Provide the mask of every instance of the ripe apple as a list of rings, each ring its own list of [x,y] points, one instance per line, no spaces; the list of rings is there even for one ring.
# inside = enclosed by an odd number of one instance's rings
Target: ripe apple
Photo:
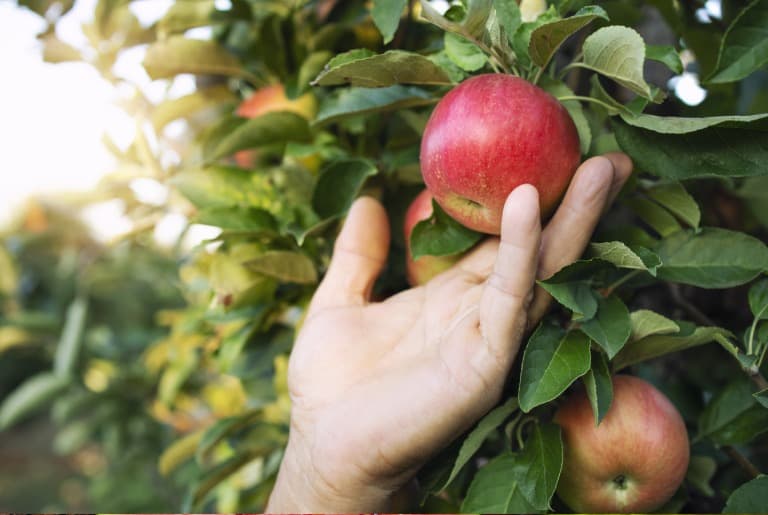
[[[428,190],[423,190],[411,203],[406,213],[404,223],[404,232],[406,244],[406,273],[409,284],[415,286],[424,284],[437,275],[451,267],[460,258],[457,256],[422,256],[417,259],[412,258],[410,247],[410,239],[413,229],[418,222],[430,218],[433,212],[432,197]]]
[[[439,102],[428,121],[422,138],[420,158],[422,174],[428,189],[446,212],[463,225],[480,232],[499,234],[503,206],[508,194],[521,184],[529,183],[538,189],[542,216],[548,216],[562,197],[580,161],[579,138],[574,124],[566,110],[554,97],[523,79],[505,74],[485,74],[468,79],[453,89]]]
[[[686,428],[681,416],[669,400],[653,386],[642,379],[625,375],[613,377],[613,402],[604,419],[596,426],[591,406],[584,389],[569,397],[556,413],[555,420],[562,428],[564,445],[564,464],[557,490],[559,497],[576,513],[648,513],[660,507],[673,496],[685,476],[689,461],[689,442]]]
[[[317,111],[317,101],[311,93],[307,93],[296,99],[287,98],[283,84],[274,84],[262,88],[256,91],[239,105],[236,111],[237,116],[248,118],[255,118],[267,113],[285,111],[292,112],[310,120],[314,117]],[[245,150],[235,153],[235,160],[239,166],[246,168],[252,166],[256,159],[255,151]]]

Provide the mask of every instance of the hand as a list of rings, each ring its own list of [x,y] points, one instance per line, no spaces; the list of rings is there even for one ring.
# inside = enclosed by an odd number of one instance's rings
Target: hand
[[[486,240],[453,267],[423,286],[404,291],[382,302],[370,302],[371,289],[386,260],[389,243],[389,226],[383,206],[369,197],[356,200],[335,245],[332,262],[313,299],[290,358],[288,382],[292,400],[291,426],[288,445],[267,512],[369,512],[386,510],[389,496],[416,474],[420,466],[468,428],[497,403],[525,332],[541,319],[551,300],[534,282],[535,278],[546,278],[581,255],[600,216],[628,178],[633,165],[623,153],[590,159],[580,166],[559,209],[545,229],[541,230],[537,191],[530,185],[522,185],[509,195],[504,209],[501,238]]]

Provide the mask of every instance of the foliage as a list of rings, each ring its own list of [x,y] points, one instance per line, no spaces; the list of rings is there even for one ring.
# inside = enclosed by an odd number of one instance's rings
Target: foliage
[[[154,104],[138,92],[130,110],[141,121],[132,147],[117,153],[129,177],[156,180],[174,191],[172,206],[131,205],[128,214],[138,221],[172,208],[189,215],[191,221],[219,226],[219,235],[187,256],[179,271],[186,304],[160,316],[167,328],[136,361],[114,354],[121,375],[131,369],[157,382],[145,409],[177,437],[157,459],[161,474],[188,486],[182,510],[257,511],[264,507],[286,442],[290,402],[286,384],[287,355],[306,306],[329,261],[334,236],[351,201],[362,192],[382,199],[396,228],[408,203],[421,188],[418,160],[420,136],[433,105],[455,84],[474,73],[512,72],[540,85],[564,103],[576,123],[585,157],[620,149],[632,156],[637,171],[598,230],[585,257],[540,283],[559,304],[529,339],[501,406],[421,471],[422,503],[406,510],[532,512],[563,509],[553,494],[562,463],[560,434],[550,421],[560,395],[579,381],[586,384],[598,422],[611,404],[610,374],[626,368],[655,382],[678,406],[692,435],[692,460],[688,478],[666,511],[768,510],[755,471],[765,470],[766,387],[768,249],[766,245],[768,178],[766,64],[765,0],[722,1],[722,17],[707,18],[698,2],[636,2],[555,0],[539,13],[510,1],[455,0],[444,14],[427,1],[250,0],[178,2],[151,28],[139,25],[127,0],[99,0],[93,23],[86,27],[90,49],[74,49],[56,39],[53,3],[68,8],[69,2],[19,2],[48,16],[52,28],[40,36],[48,61],[85,59],[112,81],[125,84],[111,70],[124,49],[146,44],[144,67],[151,78],[172,81],[181,74],[196,74],[196,92]],[[381,298],[405,287],[403,260],[407,243],[421,254],[460,253],[478,240],[437,209],[433,219],[418,226],[410,243],[395,231],[389,266],[375,288]],[[238,100],[273,82],[283,84],[290,99],[310,92],[320,105],[316,114],[272,113],[246,121],[233,114]],[[60,367],[87,373],[69,351],[82,300],[74,304],[50,375],[38,376],[35,388],[55,397],[74,387],[58,383]],[[701,77],[709,95],[697,106],[687,105],[668,90],[668,79],[683,72]],[[5,399],[3,414],[17,410],[24,385]],[[165,126],[183,119],[188,138],[176,140]],[[192,27],[212,27],[210,40],[184,36]],[[126,296],[105,296],[103,302],[123,302]],[[250,151],[247,166],[236,157]]]

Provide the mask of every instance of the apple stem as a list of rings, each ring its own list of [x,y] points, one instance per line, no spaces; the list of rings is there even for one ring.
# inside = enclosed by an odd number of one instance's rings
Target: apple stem
[[[610,112],[615,112],[617,108],[616,107],[591,97],[580,96],[576,95],[568,96],[557,97],[557,100],[561,102],[573,100],[595,103],[604,107]]]

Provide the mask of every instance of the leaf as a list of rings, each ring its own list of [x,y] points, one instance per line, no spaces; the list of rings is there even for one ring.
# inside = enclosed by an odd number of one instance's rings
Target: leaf
[[[610,369],[607,361],[604,355],[598,352],[593,352],[591,360],[591,368],[583,378],[587,395],[591,405],[595,419],[595,424],[598,425],[603,420],[609,409],[612,403],[613,391],[612,379]]]
[[[203,464],[207,462],[216,445],[227,437],[247,428],[252,424],[261,423],[258,418],[262,415],[260,410],[252,410],[244,414],[225,418],[218,420],[206,429],[199,441],[196,452],[196,459],[198,463]]]
[[[731,336],[727,330],[716,327],[697,327],[690,334],[653,334],[637,340],[632,340],[625,345],[612,361],[614,370],[618,371],[626,367],[671,353],[681,351],[696,346],[716,341],[716,337]]]
[[[738,14],[726,31],[721,42],[716,66],[714,72],[706,81],[712,83],[723,83],[741,80],[768,63],[768,0],[754,0]]]
[[[245,263],[248,268],[261,274],[273,277],[283,282],[302,284],[313,284],[317,282],[317,272],[314,264],[312,260],[304,254],[297,252],[273,250],[265,252],[256,258],[248,261]]]
[[[202,429],[179,438],[163,451],[158,460],[158,470],[162,476],[167,476],[170,474],[186,461],[194,457],[199,443],[204,433]]]
[[[462,69],[469,72],[480,70],[487,62],[487,55],[472,42],[461,36],[449,32],[444,35],[444,42],[445,52],[452,62]]]
[[[383,88],[374,89],[368,88],[350,88],[340,89],[324,100],[315,120],[315,124],[325,124],[351,116],[402,109],[432,104],[438,101],[424,90],[412,86],[408,87],[399,85]]]
[[[337,59],[344,56],[344,53],[331,61],[312,83],[313,85],[328,86],[347,84],[354,86],[374,88],[403,84],[445,85],[453,83],[443,69],[428,58],[419,54],[398,50],[392,50],[382,54],[368,55],[355,59],[345,59],[338,64],[330,65]],[[346,54],[358,52],[354,50]]]
[[[316,185],[312,200],[312,207],[321,218],[333,218],[343,215],[348,210],[367,178],[376,174],[378,170],[370,161],[362,159],[347,159],[333,162],[323,170]]]
[[[507,37],[510,42],[521,23],[521,14],[517,2],[513,2],[506,0],[494,0],[493,4],[495,9],[497,18]]]
[[[143,66],[152,80],[171,78],[181,73],[223,75],[241,77],[245,75],[245,71],[237,58],[213,40],[204,40],[188,39],[182,36],[172,36],[166,39],[155,42],[148,47],[144,59]]]
[[[700,233],[681,231],[662,241],[657,251],[664,265],[658,270],[658,276],[662,279],[707,288],[730,288],[750,281],[768,269],[768,247],[761,241],[744,233],[715,228],[703,228]]]
[[[508,417],[518,409],[518,403],[516,398],[510,398],[503,404],[495,408],[481,419],[473,430],[463,441],[447,479],[432,489],[432,491],[440,491],[445,489],[456,477],[462,469],[476,453],[488,436],[494,432]]]
[[[74,374],[75,369],[82,345],[83,341],[83,334],[85,327],[86,316],[88,311],[88,302],[86,298],[82,297],[78,297],[72,302],[68,308],[64,325],[56,350],[54,358],[54,373],[62,376]]]
[[[221,140],[210,155],[208,159],[216,159],[231,155],[238,151],[272,144],[283,143],[290,141],[308,142],[312,139],[307,120],[303,117],[293,112],[271,112],[248,120],[238,126]]]
[[[732,493],[728,499],[722,513],[764,513],[768,512],[768,497],[764,494],[768,489],[768,475],[761,475],[743,484]]]
[[[599,297],[598,302],[598,309],[595,317],[581,324],[581,330],[585,333],[603,349],[611,359],[620,351],[627,341],[631,332],[631,324],[628,310],[625,305],[617,295],[612,295],[606,298]]]
[[[593,318],[597,311],[598,305],[597,298],[589,282],[583,281],[577,281],[565,283],[550,283],[543,281],[538,284],[562,305],[577,314],[586,320]]]
[[[703,494],[708,497],[713,497],[715,493],[714,489],[710,486],[710,482],[717,471],[717,462],[712,458],[708,456],[697,456],[695,455],[690,457],[689,466],[686,475],[686,479],[691,486]]]
[[[680,326],[673,321],[653,311],[644,309],[635,311],[630,314],[631,330],[630,342],[638,341],[648,336],[660,334],[672,334],[680,332]]]
[[[374,0],[371,15],[374,22],[382,35],[384,45],[389,44],[392,40],[399,24],[403,12],[409,0]]]
[[[195,0],[197,1],[174,2],[159,21],[157,23],[157,27],[158,33],[166,37],[171,34],[182,33],[189,29],[204,26],[210,24],[215,10],[215,4],[214,0]]]
[[[54,400],[64,390],[69,386],[70,377],[47,372],[42,372],[28,378],[7,395],[0,406],[0,430],[7,429],[21,420]]]
[[[581,104],[578,100],[566,100],[561,102],[568,112],[576,127],[579,136],[581,153],[584,155],[588,154],[591,146],[592,138],[592,134],[590,126]],[[539,86],[556,98],[559,98],[576,95],[566,84],[561,81],[556,80],[544,74],[539,81]]]
[[[590,250],[593,256],[599,259],[609,262],[619,268],[642,270],[648,271],[651,275],[655,276],[658,268],[662,264],[660,259],[657,254],[641,246],[635,250],[632,249],[624,243],[619,241],[610,241],[612,242],[590,243]]]
[[[759,434],[768,430],[768,411],[758,404],[752,394],[752,386],[748,379],[740,377],[730,383],[709,402],[699,417],[699,429],[698,438],[708,438],[717,443],[723,445],[746,443]]]
[[[682,74],[684,70],[683,63],[677,50],[673,46],[663,45],[646,45],[646,58],[663,64],[672,71],[677,74]]]
[[[661,134],[656,131],[640,129],[614,118],[612,124],[617,141],[621,147],[633,160],[638,168],[663,178],[677,180],[706,177],[741,177],[767,175],[765,164],[768,160],[768,146],[763,145],[767,135],[763,127],[730,128],[727,123],[690,133],[671,133]],[[759,121],[766,117],[761,115]]]
[[[584,66],[614,80],[623,86],[649,100],[653,100],[653,96],[650,88],[643,78],[643,68],[645,56],[645,44],[641,36],[631,28],[619,26],[610,26],[599,29],[586,38],[583,45],[583,61]]]
[[[521,410],[527,413],[535,407],[555,399],[574,381],[586,373],[590,367],[590,341],[584,334],[578,331],[565,332],[557,327],[541,324],[530,338],[524,352],[520,379],[519,396]]]
[[[176,119],[188,117],[193,114],[208,108],[221,105],[227,102],[235,101],[236,97],[229,88],[223,85],[219,85],[203,89],[198,89],[193,93],[177,98],[164,101],[153,108],[151,117],[152,123],[156,131],[161,131],[167,124]]]
[[[674,182],[656,186],[648,190],[648,195],[654,200],[670,211],[687,224],[693,228],[698,228],[700,223],[701,213],[698,205],[695,200],[686,190],[683,185],[678,182]]]
[[[763,131],[768,131],[768,113],[748,115],[734,115],[703,117],[696,118],[690,117],[683,117],[661,116],[646,114],[631,115],[625,112],[621,114],[622,120],[631,126],[663,134],[684,134],[701,131],[705,129],[716,127],[735,129],[759,129]]]
[[[54,34],[49,34],[40,38],[43,49],[42,55],[45,62],[54,63],[71,62],[75,62],[83,60],[82,52],[75,47],[61,40]]]
[[[768,408],[768,388],[765,389],[754,393],[753,396],[759,404],[765,408]]]
[[[433,199],[432,203],[433,209],[430,219],[419,221],[414,227],[410,240],[411,252],[414,259],[427,255],[439,256],[456,254],[466,251],[479,241],[483,235],[465,227],[446,214],[440,206]]]
[[[502,454],[480,469],[473,479],[461,508],[462,513],[526,513],[543,512],[550,509],[550,500],[554,493],[562,470],[563,454],[563,446],[560,428],[553,424],[535,424],[523,450],[516,454]]]
[[[274,217],[268,212],[264,210],[250,207],[236,206],[231,207],[215,207],[203,209],[197,213],[194,220],[197,223],[219,227],[224,230],[230,231],[262,233],[273,233],[277,231],[277,223]]]
[[[755,318],[759,320],[768,319],[768,279],[762,279],[751,286],[748,295],[750,309]]]
[[[682,227],[674,216],[667,210],[658,204],[642,197],[636,197],[624,201],[641,220],[647,224],[657,233],[663,237],[670,236],[681,231]]]
[[[276,191],[267,178],[239,168],[223,166],[210,166],[201,169],[185,171],[175,176],[171,182],[184,195],[194,204],[203,209],[214,208],[224,208],[236,206],[245,206],[265,209],[276,195]]]
[[[545,68],[558,49],[567,38],[599,17],[605,20],[609,20],[608,15],[602,7],[596,6],[589,6],[581,9],[575,14],[568,18],[547,23],[538,27],[532,32],[529,47],[529,55],[532,61],[541,68]]]

